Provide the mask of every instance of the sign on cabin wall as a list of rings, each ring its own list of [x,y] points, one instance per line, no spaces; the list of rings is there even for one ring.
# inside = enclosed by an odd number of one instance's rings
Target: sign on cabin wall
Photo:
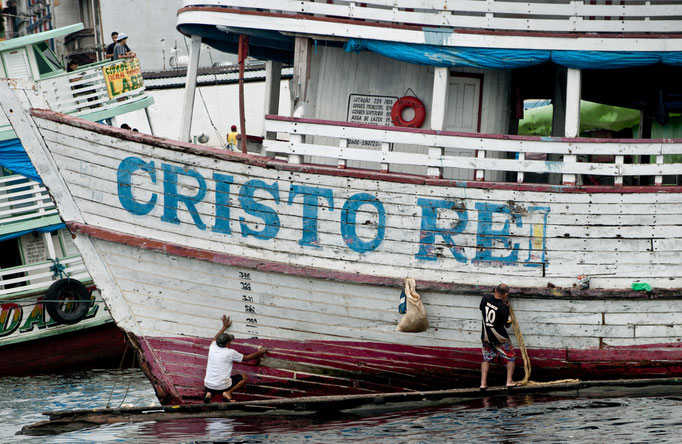
[[[106,83],[109,97],[111,99],[131,91],[144,87],[138,58],[131,58],[112,65],[107,66],[102,68]]]
[[[350,94],[348,104],[347,121],[352,123],[376,125],[391,125],[391,111],[393,106],[399,97],[354,94]],[[347,147],[380,147],[381,143],[377,141],[348,140]]]
[[[22,236],[21,243],[26,264],[31,264],[47,261],[47,253],[44,235],[41,234],[37,237],[31,234]]]

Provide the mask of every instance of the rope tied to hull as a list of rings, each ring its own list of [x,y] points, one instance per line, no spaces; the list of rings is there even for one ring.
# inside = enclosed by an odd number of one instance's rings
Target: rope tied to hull
[[[527,385],[546,384],[557,384],[564,383],[579,382],[579,379],[565,379],[539,383],[541,382],[530,381],[531,370],[531,366],[529,357],[523,336],[513,310],[510,302],[509,304],[509,311],[512,322],[512,326],[524,363],[524,378],[517,383],[523,386]]]
[[[53,278],[61,278],[59,279],[69,278],[69,276],[65,273],[66,267],[65,265],[60,263],[59,258],[49,258],[52,263],[49,270],[53,273]]]

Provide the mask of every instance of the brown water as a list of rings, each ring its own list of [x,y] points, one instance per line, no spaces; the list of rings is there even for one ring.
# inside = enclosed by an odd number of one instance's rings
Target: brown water
[[[648,387],[626,397],[620,391],[611,389],[608,393],[594,389],[580,393],[566,392],[559,397],[520,395],[490,397],[443,408],[433,408],[365,416],[348,416],[325,418],[275,419],[271,418],[200,419],[108,425],[49,437],[29,437],[15,434],[25,425],[45,419],[41,411],[90,408],[113,407],[124,405],[157,405],[151,386],[139,370],[111,371],[83,372],[70,375],[0,379],[0,442],[43,442],[60,443],[83,442],[197,442],[217,441],[241,443],[300,442],[320,443],[353,442],[404,443],[477,442],[622,442],[682,442],[682,387]]]

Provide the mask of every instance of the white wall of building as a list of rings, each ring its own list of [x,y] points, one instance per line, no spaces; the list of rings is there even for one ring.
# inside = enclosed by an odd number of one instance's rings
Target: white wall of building
[[[102,26],[105,42],[111,42],[111,31],[125,32],[128,36],[128,45],[137,55],[140,60],[143,71],[164,69],[164,56],[166,69],[170,69],[169,60],[173,54],[171,50],[177,46],[177,55],[188,55],[189,40],[176,30],[177,12],[182,6],[182,0],[145,1],[135,0],[100,0]],[[203,45],[201,53],[200,66],[212,66],[212,62],[225,61],[236,62],[236,56],[220,52]]]
[[[206,145],[223,148],[226,143],[226,135],[231,125],[239,125],[238,83],[227,85],[207,86],[198,88],[194,109],[194,115],[191,132],[192,138],[204,133],[211,138]],[[180,134],[182,105],[184,96],[184,89],[148,90],[156,102],[149,109],[155,135],[176,140]],[[250,82],[245,84],[245,110],[247,135],[263,136],[264,98],[265,82]],[[151,133],[144,110],[140,110],[116,117],[116,122],[119,126],[124,123],[145,133]],[[290,115],[289,80],[283,80],[281,83],[279,115]],[[217,129],[212,126],[211,120]]]

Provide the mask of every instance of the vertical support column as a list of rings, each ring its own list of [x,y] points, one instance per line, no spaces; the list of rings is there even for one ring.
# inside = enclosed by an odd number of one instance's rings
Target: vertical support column
[[[337,167],[340,169],[345,169],[347,165],[347,162],[344,156],[345,149],[347,148],[348,139],[343,138],[339,140],[339,146],[340,148],[339,153],[339,157]]]
[[[567,69],[566,103],[565,137],[575,137],[579,136],[580,120],[581,80],[581,71],[577,69]],[[576,174],[563,174],[562,182],[566,185],[576,185]],[[577,155],[569,154],[563,156],[563,163],[575,163],[577,160]]]
[[[270,60],[266,61],[265,99],[264,102],[264,115],[277,115],[279,111],[279,103],[281,79],[281,73],[282,63]],[[276,139],[276,132],[267,132],[264,126],[263,131],[263,137],[268,140],[272,140]]]
[[[239,36],[238,62],[239,60],[239,105],[241,150],[243,153],[247,153],[247,137],[245,117],[244,79],[245,63],[248,54],[248,44],[249,46],[248,36],[242,35]]]
[[[431,129],[436,130],[443,130],[447,103],[450,70],[447,68],[435,68],[434,73],[433,89],[432,93],[431,120]],[[438,163],[432,160],[441,158],[444,154],[444,149],[441,147],[430,147],[428,151],[429,159],[430,163]],[[427,176],[434,178],[442,178],[442,168],[429,166],[427,168]]]
[[[310,72],[311,46],[311,39],[300,37],[296,37],[295,41],[294,64],[292,98],[292,116],[302,118],[306,115],[305,110]],[[305,143],[305,136],[300,134],[290,134],[290,142],[292,145],[298,143],[300,144]],[[301,155],[289,155],[289,163],[301,163]]]
[[[615,157],[615,161],[616,167],[620,170],[621,167],[624,163],[624,156],[622,155],[616,155]],[[614,185],[617,186],[623,186],[623,177],[621,173],[614,178]]]
[[[525,173],[522,171],[518,171],[517,174],[517,183],[523,183],[525,178]],[[518,152],[518,161],[522,164],[525,160],[525,152]]]
[[[661,175],[656,175],[655,178],[655,185],[658,186],[662,185],[663,181],[663,176]],[[656,155],[656,165],[662,165],[664,161],[664,156],[662,155]]]
[[[45,245],[46,245],[48,259],[55,259],[57,258],[56,251],[54,246],[52,233],[48,232],[42,234],[44,234]]]
[[[183,104],[183,108],[179,140],[186,142],[190,141],[190,135],[192,123],[198,65],[201,45],[201,37],[193,35],[191,38],[189,61],[187,71],[185,94]]]

